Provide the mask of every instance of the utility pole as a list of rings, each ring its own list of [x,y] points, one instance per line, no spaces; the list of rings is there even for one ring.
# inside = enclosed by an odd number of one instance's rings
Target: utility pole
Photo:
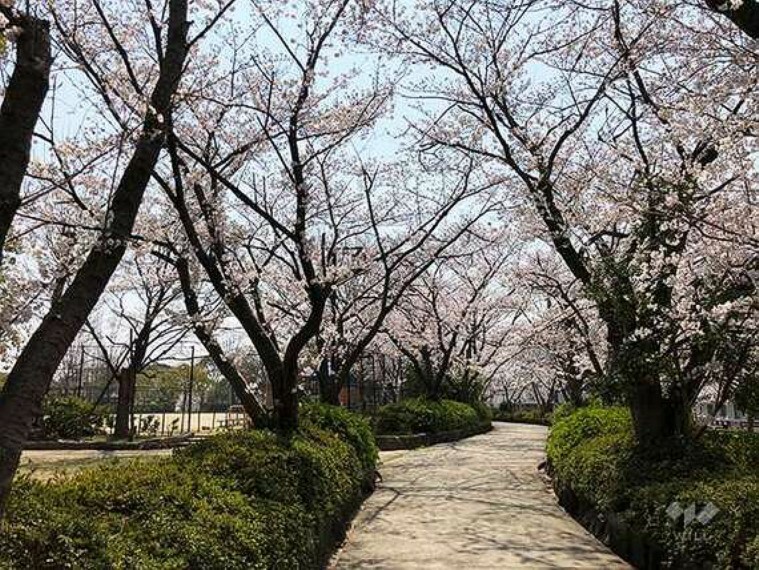
[[[189,380],[188,403],[188,420],[187,431],[191,433],[192,414],[193,394],[194,372],[195,351],[195,347],[192,345],[191,350],[190,378]]]
[[[129,335],[129,362],[128,360],[129,371],[127,377],[122,380],[129,383],[128,400],[130,424],[129,428],[129,436],[130,442],[136,434],[135,413],[136,379],[136,376],[132,376],[137,373],[134,364],[134,330],[130,328]]]
[[[82,344],[81,349],[79,367],[77,385],[77,398],[82,399],[83,381],[83,370],[84,364],[85,348]]]

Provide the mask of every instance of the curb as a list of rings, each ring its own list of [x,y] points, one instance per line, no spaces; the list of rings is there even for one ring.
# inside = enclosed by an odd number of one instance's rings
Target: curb
[[[185,435],[163,438],[152,439],[140,441],[104,441],[98,442],[58,440],[56,441],[30,441],[25,444],[24,450],[33,451],[85,450],[98,451],[143,450],[149,450],[168,449],[185,445],[190,442],[191,437],[190,433]]]
[[[492,429],[492,423],[486,423],[470,428],[429,434],[427,433],[404,435],[376,435],[377,445],[381,451],[390,451],[414,449],[442,443],[448,443],[488,432]]]

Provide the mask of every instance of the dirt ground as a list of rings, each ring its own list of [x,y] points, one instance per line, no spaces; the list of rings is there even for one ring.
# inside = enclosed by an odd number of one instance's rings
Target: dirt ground
[[[49,480],[56,477],[69,475],[83,468],[105,461],[118,461],[136,457],[157,457],[170,455],[172,450],[136,450],[114,451],[66,450],[42,451],[35,450],[23,452],[19,474],[27,474],[36,479]]]

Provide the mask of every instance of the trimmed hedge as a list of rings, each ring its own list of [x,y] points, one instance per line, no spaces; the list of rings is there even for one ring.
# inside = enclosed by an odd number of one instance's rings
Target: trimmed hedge
[[[700,441],[671,441],[654,450],[640,451],[635,445],[629,412],[622,408],[588,407],[556,420],[549,436],[547,451],[557,493],[576,515],[593,515],[595,520],[614,521],[617,537],[611,536],[612,545],[639,567],[692,568],[759,568],[759,435],[708,431]],[[682,516],[674,521],[666,510],[677,501],[684,509],[694,503],[697,515],[710,502],[720,511],[705,524],[696,520],[685,526]]]
[[[317,403],[312,403],[301,407],[301,420],[316,426],[322,429],[336,433],[356,450],[362,465],[367,472],[373,471],[379,458],[378,451],[371,426],[368,421],[361,416],[340,407]]]
[[[428,433],[408,435],[377,435],[376,438],[380,450],[385,451],[408,450],[445,443],[454,442],[470,437],[486,433],[492,429],[491,423],[482,423],[469,428],[452,431],[442,432],[432,434]]]
[[[108,414],[105,408],[101,406],[94,408],[88,401],[72,396],[46,399],[43,409],[43,422],[44,430],[43,437],[50,439],[78,440],[96,435],[102,432]]]
[[[241,431],[215,436],[177,452],[173,458],[127,461],[98,466],[61,481],[42,483],[22,479],[14,485],[5,522],[0,530],[0,568],[57,568],[224,569],[317,568],[323,566],[340,536],[346,522],[372,484],[377,450],[367,424],[350,415],[321,406],[304,409],[300,432],[288,438],[263,430]]]
[[[522,423],[527,424],[548,426],[551,425],[551,414],[543,414],[537,410],[515,410],[511,411],[498,409],[494,411],[493,418],[496,421],[512,423]]]
[[[414,398],[381,407],[374,418],[375,432],[379,435],[407,435],[424,433],[431,434],[474,428],[485,423],[490,423],[492,417],[490,409],[484,404],[474,406],[449,400],[431,401],[420,398]]]

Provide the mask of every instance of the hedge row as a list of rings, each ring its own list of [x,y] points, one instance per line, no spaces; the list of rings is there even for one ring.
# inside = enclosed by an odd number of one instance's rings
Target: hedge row
[[[83,399],[72,396],[51,398],[45,401],[43,411],[42,431],[41,436],[46,439],[58,439],[77,440],[94,436],[101,432],[109,416],[107,410],[101,406],[95,407],[89,402]]]
[[[378,411],[374,419],[375,432],[379,435],[404,435],[425,433],[432,434],[473,428],[491,421],[492,417],[490,409],[485,405],[471,405],[449,400],[431,401],[420,398],[414,398],[381,407]]]
[[[591,407],[555,419],[548,441],[548,457],[559,497],[571,494],[575,509],[603,514],[602,520],[613,521],[630,535],[618,549],[640,567],[691,568],[759,568],[759,436],[746,433],[707,432],[700,441],[674,441],[643,453],[635,447],[630,416],[626,409]],[[696,515],[702,514],[704,519],[686,522],[674,503],[685,509],[694,504]],[[712,519],[707,516],[709,503],[718,509]]]
[[[242,431],[215,436],[164,459],[119,462],[93,468],[67,479],[46,484],[23,479],[15,485],[9,505],[8,517],[0,531],[0,568],[56,568],[225,569],[318,568],[325,564],[348,519],[371,484],[378,452],[368,424],[346,411],[319,405],[304,408],[300,431],[289,439],[266,430]]]
[[[494,411],[493,418],[496,421],[512,423],[522,423],[527,424],[549,426],[551,423],[551,414],[544,414],[537,410],[514,410],[512,411],[499,409]]]

